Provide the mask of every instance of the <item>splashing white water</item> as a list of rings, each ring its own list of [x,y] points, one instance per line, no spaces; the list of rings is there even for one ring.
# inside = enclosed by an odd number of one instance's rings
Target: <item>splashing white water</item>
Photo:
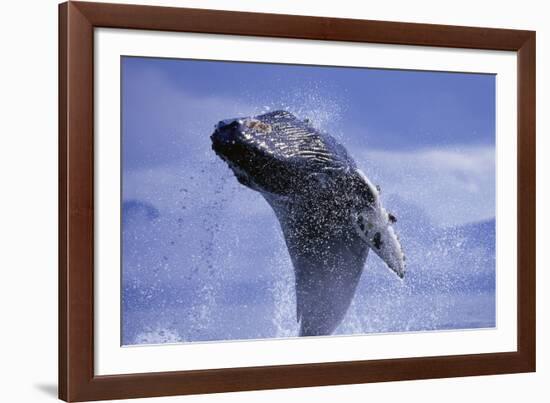
[[[310,121],[313,127],[322,131],[330,131],[333,136],[337,137],[341,135],[339,128],[342,118],[344,110],[345,101],[335,95],[336,91],[331,91],[322,84],[315,82],[307,82],[298,87],[286,92],[279,94],[271,94],[268,101],[258,99],[256,94],[251,95],[250,105],[263,105],[253,109],[249,114],[256,115],[265,113],[279,109],[286,110],[294,114],[301,119],[306,119]]]
[[[137,335],[133,344],[159,344],[180,343],[185,341],[176,330],[167,328],[159,327],[148,331],[144,331],[138,334]]]
[[[296,300],[294,275],[292,269],[292,265],[285,246],[282,242],[279,246],[275,261],[272,269],[276,271],[277,275],[273,285],[270,289],[274,299],[272,322],[275,328],[274,337],[292,337],[298,335],[298,325],[296,319]]]

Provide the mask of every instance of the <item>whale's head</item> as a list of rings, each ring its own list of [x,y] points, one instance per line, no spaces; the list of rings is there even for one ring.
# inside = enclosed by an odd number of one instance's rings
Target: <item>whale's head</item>
[[[344,149],[329,136],[314,129],[308,121],[299,119],[290,112],[280,110],[256,116],[227,119],[218,122],[211,137],[213,150],[226,162],[233,171],[239,182],[255,190],[276,195],[292,195],[303,193],[306,188],[320,190],[327,182],[332,171],[345,169],[352,163]]]

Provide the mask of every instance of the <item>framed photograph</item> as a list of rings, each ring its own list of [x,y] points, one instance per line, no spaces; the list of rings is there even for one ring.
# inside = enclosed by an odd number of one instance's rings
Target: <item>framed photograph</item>
[[[535,32],[527,31],[68,1],[59,7],[59,397],[68,402],[526,372],[535,371]]]

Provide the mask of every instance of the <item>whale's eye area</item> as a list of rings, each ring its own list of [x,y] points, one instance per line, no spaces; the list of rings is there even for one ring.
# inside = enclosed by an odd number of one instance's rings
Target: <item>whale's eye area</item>
[[[246,127],[257,132],[268,133],[272,131],[271,125],[268,124],[256,119],[250,119],[246,121],[245,120],[244,124]]]
[[[391,213],[388,213],[388,219],[392,224],[397,222],[397,218]]]

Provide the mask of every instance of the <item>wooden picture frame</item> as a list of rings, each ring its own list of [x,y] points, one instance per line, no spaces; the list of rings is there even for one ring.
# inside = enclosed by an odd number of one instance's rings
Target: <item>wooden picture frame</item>
[[[69,2],[59,5],[59,398],[68,401],[99,400],[328,385],[527,372],[535,371],[535,150],[535,32],[526,31],[313,17],[175,8],[77,2]],[[99,27],[305,39],[511,51],[517,52],[518,66],[518,124],[517,131],[518,153],[518,201],[517,330],[518,351],[514,352],[290,365],[101,376],[94,375],[94,77],[94,29]]]

